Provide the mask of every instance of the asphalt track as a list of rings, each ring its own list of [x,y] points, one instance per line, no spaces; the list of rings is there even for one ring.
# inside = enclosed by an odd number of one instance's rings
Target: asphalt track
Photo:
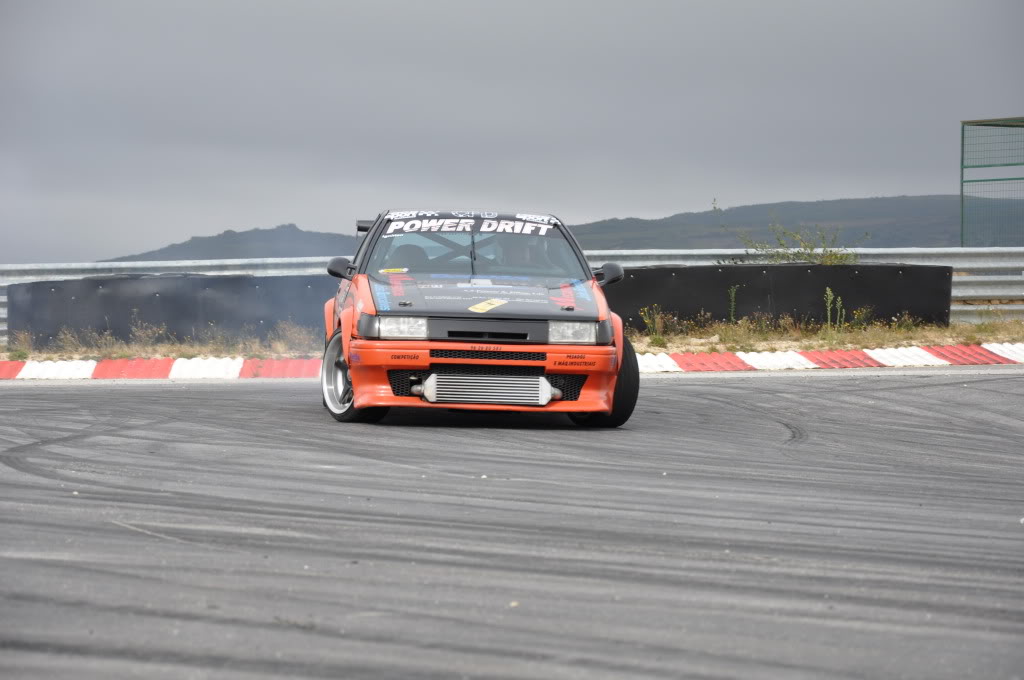
[[[406,411],[375,425],[342,425],[328,418],[310,381],[237,381],[229,383],[0,383],[0,676],[9,677],[625,678],[650,677],[1012,678],[1024,673],[1024,368],[810,371],[806,373],[645,377],[639,413],[620,431],[580,431],[560,418]]]

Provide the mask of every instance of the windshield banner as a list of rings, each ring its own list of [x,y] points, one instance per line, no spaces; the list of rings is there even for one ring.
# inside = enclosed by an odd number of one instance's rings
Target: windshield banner
[[[545,236],[556,225],[519,220],[481,220],[449,218],[445,219],[414,219],[406,221],[392,221],[387,228],[386,235],[396,235],[401,233],[428,232],[462,232],[485,233],[507,233]]]

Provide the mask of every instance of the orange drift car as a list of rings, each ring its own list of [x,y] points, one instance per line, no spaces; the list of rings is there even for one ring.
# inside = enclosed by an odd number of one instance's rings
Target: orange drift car
[[[391,211],[357,225],[365,235],[352,262],[340,256],[331,260],[327,272],[341,279],[337,294],[324,307],[326,344],[321,373],[324,406],[338,422],[377,421],[393,406],[432,408],[564,413],[580,426],[617,427],[626,422],[635,408],[639,384],[637,359],[618,315],[611,312],[600,287],[623,279],[623,269],[611,262],[592,273],[576,240],[555,216],[460,211]]]

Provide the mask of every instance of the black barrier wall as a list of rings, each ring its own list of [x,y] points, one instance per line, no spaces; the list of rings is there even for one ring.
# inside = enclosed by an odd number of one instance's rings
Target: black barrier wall
[[[8,289],[8,332],[30,331],[37,343],[43,345],[54,339],[61,328],[107,330],[117,339],[129,340],[132,326],[140,322],[164,326],[178,338],[201,338],[212,329],[229,334],[242,334],[264,338],[278,322],[288,320],[307,327],[323,328],[323,303],[337,291],[338,279],[325,276],[277,276],[271,277],[178,275],[112,277],[10,285]]]
[[[818,265],[794,263],[771,265],[742,264],[683,267],[657,267],[628,269],[624,280],[605,289],[610,305],[629,325],[639,329],[644,327],[638,310],[657,303],[664,311],[685,320],[705,313],[715,320],[730,320],[730,289],[735,286],[735,319],[762,314],[774,318],[789,315],[798,320],[824,321],[826,317],[825,291],[827,287],[840,298],[848,321],[855,309],[870,307],[874,319],[889,319],[906,314],[925,322],[945,325],[949,323],[952,276],[952,267],[942,266],[872,264],[868,265]]]
[[[120,339],[129,340],[133,323],[163,325],[179,339],[201,337],[213,327],[219,332],[264,337],[280,321],[321,329],[323,304],[337,290],[337,279],[327,276],[279,276],[271,277],[176,275],[112,277],[10,285],[8,289],[8,331],[30,331],[41,346],[55,338],[61,328],[105,330]],[[735,317],[789,315],[799,320],[824,321],[826,287],[841,299],[848,320],[857,308],[872,307],[874,319],[888,319],[906,314],[929,323],[949,324],[951,267],[907,265],[831,265],[785,264],[639,268],[627,270],[625,279],[604,289],[612,308],[634,328],[644,328],[638,310],[657,303],[666,312],[683,319],[705,314],[716,320],[730,319],[730,289],[735,287]]]

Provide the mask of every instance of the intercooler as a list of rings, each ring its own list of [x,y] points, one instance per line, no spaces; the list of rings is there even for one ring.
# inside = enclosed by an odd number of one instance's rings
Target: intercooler
[[[438,403],[486,403],[543,406],[547,404],[553,399],[561,398],[561,391],[553,387],[545,376],[489,375],[455,374],[449,373],[432,373],[422,384],[422,396],[428,401]]]

